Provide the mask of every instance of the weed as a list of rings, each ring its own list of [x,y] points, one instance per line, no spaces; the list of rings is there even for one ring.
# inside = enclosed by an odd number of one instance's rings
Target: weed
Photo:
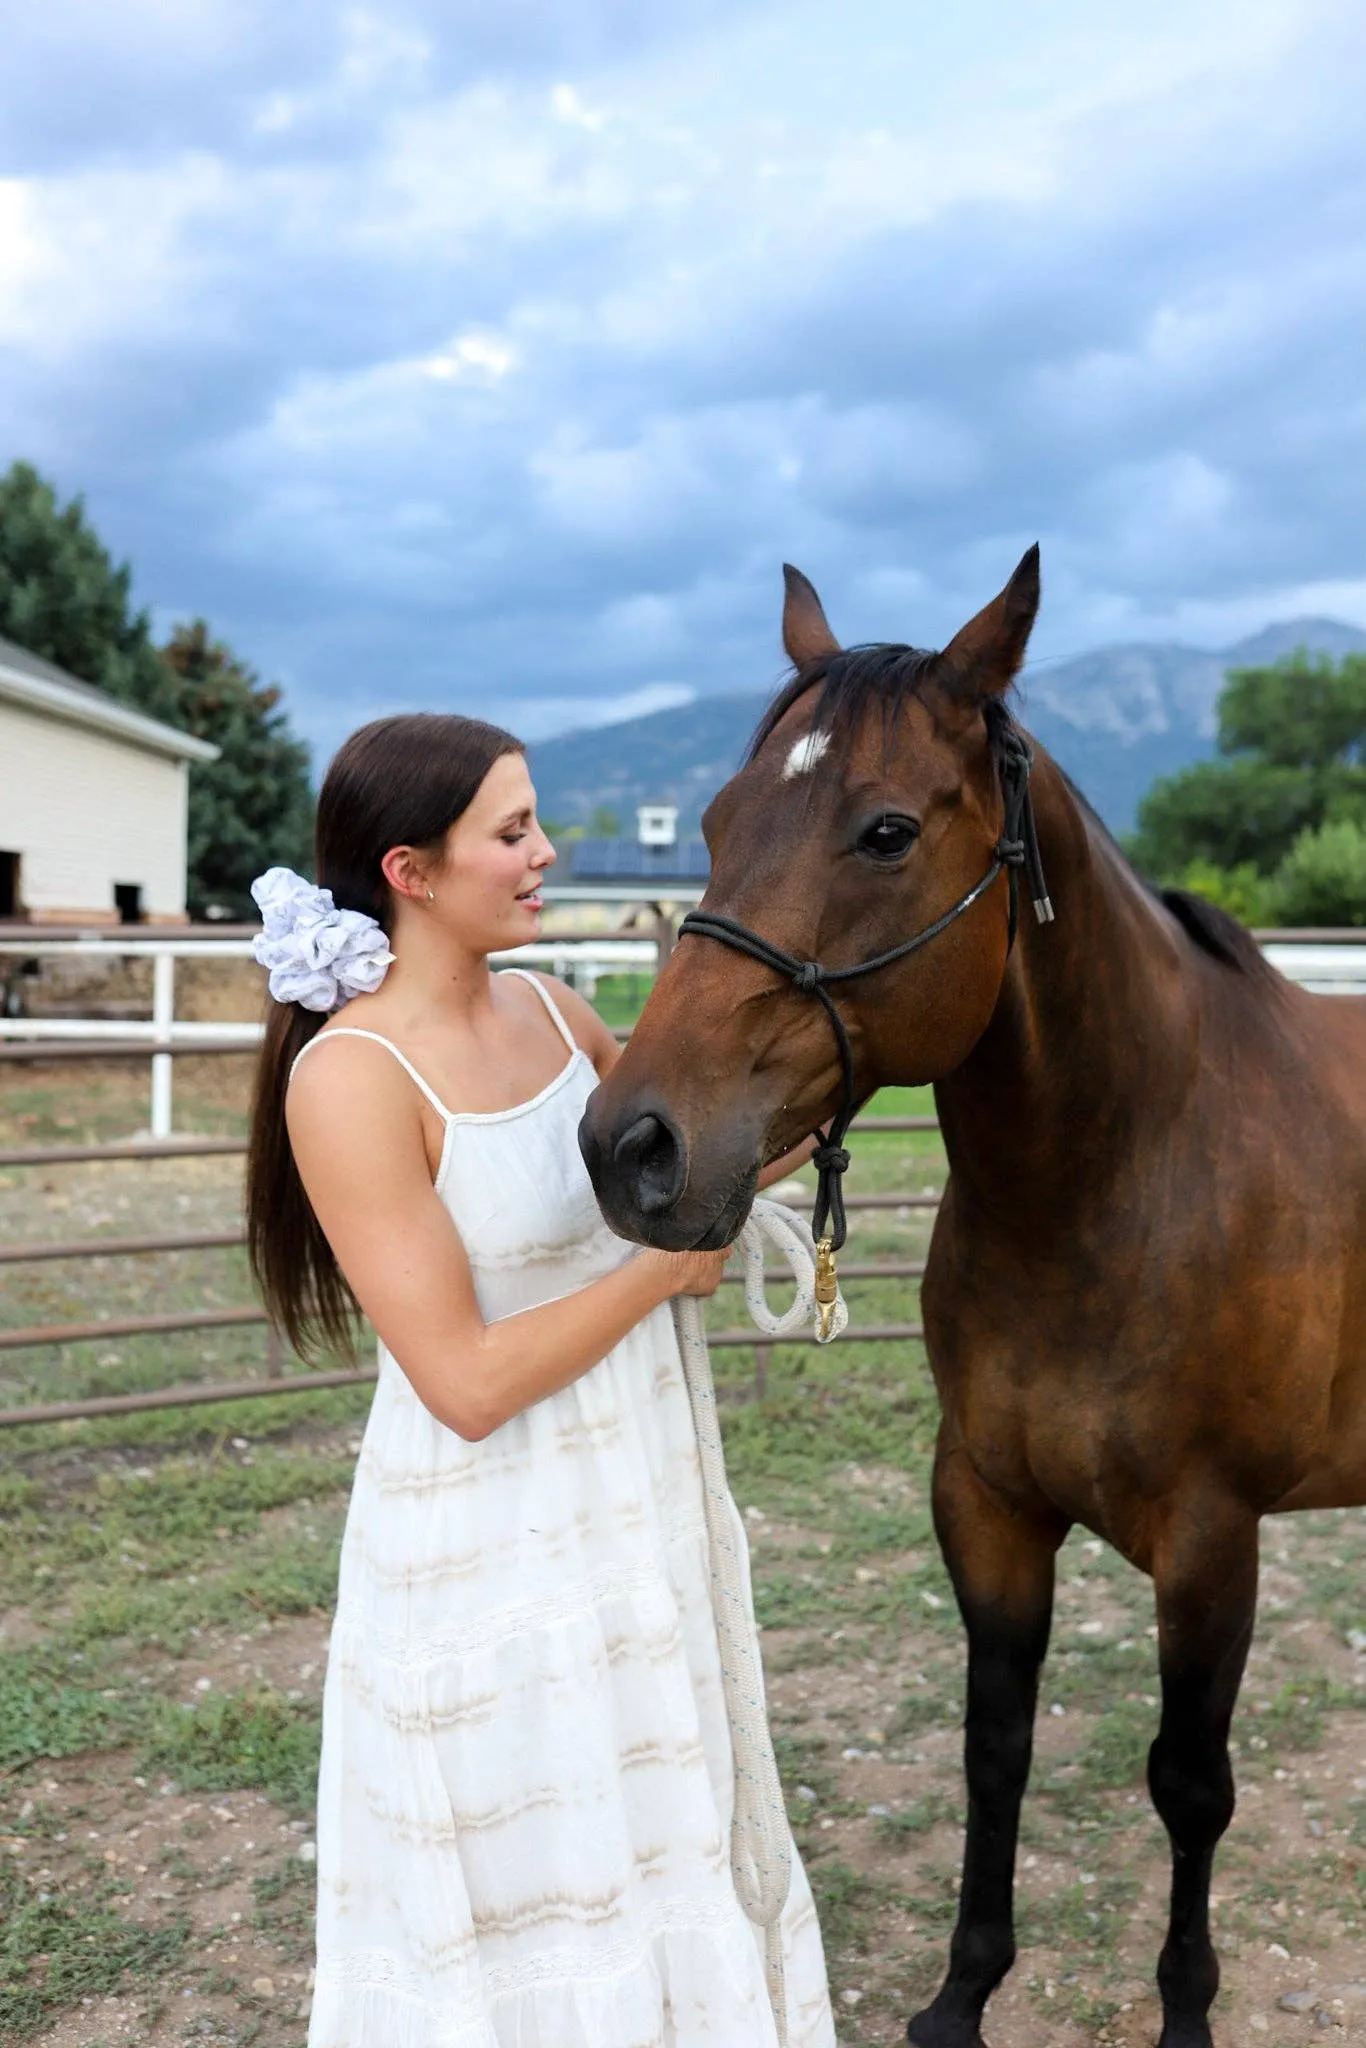
[[[820,1737],[799,1737],[788,1731],[775,1730],[773,1737],[774,1753],[789,1805],[796,1805],[799,1816],[803,1807],[811,1807],[813,1801],[796,1801],[796,1787],[801,1784],[814,1793],[816,1804],[829,1805],[837,1796],[836,1782],[827,1759],[829,1744]]]
[[[1142,1782],[1145,1775],[1148,1750],[1156,1731],[1156,1711],[1138,1702],[1125,1700],[1118,1703],[1100,1716],[1078,1766],[1079,1782],[1090,1789],[1126,1788]]]
[[[252,1919],[254,1927],[271,1935],[282,1947],[298,1955],[305,1954],[312,1945],[315,1889],[315,1870],[296,1855],[283,1860],[274,1871],[254,1878],[252,1885],[254,1907]]]
[[[183,1957],[191,1928],[181,1917],[158,1927],[130,1924],[115,1910],[113,1886],[105,1884],[74,1900],[43,1890],[15,1869],[0,1866],[0,2039],[13,2043],[38,2032],[50,2015],[80,2000],[141,1987],[174,1967]]]
[[[1137,1895],[1138,1885],[1133,1879],[1110,1875],[1088,1883],[1078,1882],[1049,1897],[1022,1900],[1021,1924],[1022,1940],[1032,1945],[1046,1945],[1067,1953],[1112,1948],[1127,1909]]]
[[[1366,1697],[1360,1690],[1339,1685],[1319,1672],[1285,1684],[1255,1721],[1257,1733],[1273,1745],[1278,1742],[1290,1751],[1309,1751],[1321,1746],[1324,1736],[1324,1714],[1329,1711],[1366,1709]]]
[[[808,1873],[827,1952],[851,1950],[859,1954],[866,1953],[872,1933],[868,1922],[875,1911],[890,1904],[909,1905],[895,1889],[860,1872],[837,1858],[814,1861]]]
[[[938,1792],[930,1792],[895,1812],[879,1816],[876,1831],[879,1840],[895,1845],[925,1833],[942,1822],[951,1822],[961,1818],[957,1802]]]
[[[933,1726],[941,1726],[955,1717],[956,1708],[931,1687],[927,1686],[906,1694],[888,1721],[885,1731],[886,1740],[890,1743]]]
[[[282,1806],[301,1811],[311,1808],[315,1795],[321,1719],[315,1704],[290,1701],[274,1690],[264,1688],[252,1693],[207,1695],[193,1707],[159,1701],[144,1755],[145,1767],[169,1773],[186,1790],[222,1791],[248,1789],[260,1791]]]
[[[761,1627],[786,1627],[808,1625],[843,1609],[844,1602],[835,1591],[827,1591],[822,1581],[813,1573],[798,1574],[778,1574],[756,1581],[754,1591],[756,1617]]]
[[[24,1653],[9,1655],[0,1666],[0,1776],[41,1759],[58,1759],[96,1748],[111,1748],[129,1739],[145,1723],[146,1703],[132,1696],[73,1682],[50,1654]]]

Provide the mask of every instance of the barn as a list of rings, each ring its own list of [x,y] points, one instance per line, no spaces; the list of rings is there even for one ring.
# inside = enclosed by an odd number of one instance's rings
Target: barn
[[[44,925],[175,924],[186,918],[188,769],[190,762],[215,760],[218,748],[153,719],[0,638],[0,918]]]

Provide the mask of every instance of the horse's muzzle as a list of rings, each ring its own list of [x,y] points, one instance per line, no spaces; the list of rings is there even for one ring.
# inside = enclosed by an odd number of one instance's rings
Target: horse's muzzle
[[[754,1174],[742,1175],[743,1188],[731,1181],[722,1200],[699,1200],[700,1190],[690,1186],[688,1145],[671,1116],[659,1106],[628,1105],[619,1123],[604,1115],[596,1097],[589,1102],[579,1126],[579,1145],[600,1207],[609,1225],[622,1237],[666,1250],[714,1249],[731,1242],[747,1215],[754,1189]]]

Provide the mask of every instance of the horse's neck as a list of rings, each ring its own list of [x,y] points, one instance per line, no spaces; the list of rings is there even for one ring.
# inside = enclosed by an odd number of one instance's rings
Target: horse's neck
[[[1019,932],[992,1020],[968,1059],[935,1090],[950,1161],[961,1190],[991,1205],[1081,1201],[1119,1168],[1140,1131],[1177,1112],[1188,1087],[1194,1056],[1191,981],[1182,971],[1179,937],[1104,833],[1079,804],[1055,765],[1040,751],[1034,773],[1034,800],[1042,857],[1057,915],[1054,924],[1036,925],[1026,889],[1020,891]]]

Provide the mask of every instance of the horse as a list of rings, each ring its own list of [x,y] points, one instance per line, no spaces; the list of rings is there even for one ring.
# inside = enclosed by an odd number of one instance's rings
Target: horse
[[[836,1219],[843,1132],[855,1107],[883,1085],[932,1083],[950,1169],[922,1280],[924,1341],[941,1408],[931,1480],[934,1522],[968,1640],[964,1753],[968,1806],[958,1914],[941,1990],[906,2028],[916,2048],[981,2048],[984,2006],[1014,1961],[1013,1872],[1060,1543],[1080,1523],[1153,1579],[1162,1699],[1147,1784],[1171,1843],[1171,1907],[1156,1974],[1164,2014],[1159,2048],[1212,2048],[1209,2013],[1220,1979],[1208,1915],[1213,1856],[1236,1806],[1228,1734],[1254,1625],[1261,1516],[1366,1503],[1366,1003],[1303,993],[1268,966],[1249,932],[1209,903],[1144,883],[1064,773],[1017,725],[1011,696],[1040,600],[1038,549],[1029,550],[1003,589],[938,653],[890,643],[842,649],[807,578],[788,568],[782,634],[793,672],[765,714],[743,765],[705,812],[712,877],[614,1070],[587,1104],[579,1140],[602,1212],[624,1238],[675,1249],[728,1244],[746,1216],[760,1169],[818,1131],[822,1207]],[[1016,901],[1023,865],[1038,915]]]

